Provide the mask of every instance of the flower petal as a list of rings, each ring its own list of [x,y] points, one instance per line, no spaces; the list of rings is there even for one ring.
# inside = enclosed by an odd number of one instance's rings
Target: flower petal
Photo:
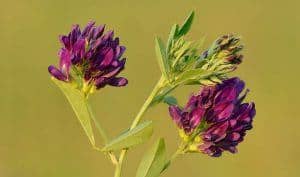
[[[66,76],[70,75],[69,74],[69,70],[71,65],[71,61],[70,54],[68,50],[64,48],[62,48],[59,52],[60,61],[59,64],[59,68],[62,73]]]
[[[90,21],[83,30],[81,35],[84,37],[88,37],[87,36],[90,32],[92,28],[95,24],[95,21]]]
[[[54,77],[59,80],[63,81],[67,81],[67,77],[59,70],[55,67],[51,65],[48,67],[48,69],[49,73]]]
[[[114,53],[112,49],[110,47],[105,54],[103,59],[100,65],[101,68],[105,67],[109,65],[110,65],[114,58]]]
[[[109,85],[119,87],[124,86],[128,84],[128,80],[126,78],[120,77],[114,77],[116,78],[111,78],[109,81]]]
[[[183,126],[181,119],[182,121],[182,113],[181,109],[177,106],[171,105],[173,106],[169,106],[169,113],[173,120],[178,126],[180,128],[184,127]]]

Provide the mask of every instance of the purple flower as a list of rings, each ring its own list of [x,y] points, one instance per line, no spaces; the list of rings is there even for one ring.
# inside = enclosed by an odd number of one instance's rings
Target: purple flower
[[[237,152],[236,146],[243,141],[246,131],[252,129],[252,121],[255,115],[255,107],[254,103],[243,103],[243,100],[247,94],[248,90],[241,96],[239,96],[243,90],[245,85],[239,78],[233,78],[223,81],[223,83],[212,86],[204,86],[198,95],[193,95],[189,100],[185,108],[182,109],[177,106],[170,106],[169,111],[172,118],[178,126],[184,133],[186,137],[193,138],[188,140],[200,138],[201,140],[196,142],[197,150],[211,156],[217,157],[221,155],[224,150],[233,153]],[[187,143],[195,144],[195,142],[189,142]]]
[[[60,36],[60,41],[63,46],[59,52],[59,67],[57,68],[52,65],[48,67],[48,71],[52,76],[61,81],[70,82],[74,80],[76,76],[82,78],[84,82],[88,85],[92,84],[98,89],[107,85],[116,86],[125,86],[128,82],[126,78],[116,76],[124,69],[126,59],[122,57],[126,47],[120,45],[118,37],[114,38],[114,31],[109,31],[104,34],[104,25],[99,26],[95,26],[95,22],[89,22],[85,28],[81,31],[79,25],[74,25],[71,31],[68,35],[64,35]]]

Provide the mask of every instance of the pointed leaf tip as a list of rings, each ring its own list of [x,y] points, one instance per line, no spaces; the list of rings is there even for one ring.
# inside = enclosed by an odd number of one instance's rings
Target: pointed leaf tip
[[[166,50],[162,40],[160,38],[156,37],[155,40],[155,50],[159,66],[161,71],[165,78],[168,78],[169,66],[168,60],[167,59]]]
[[[194,17],[195,14],[193,10],[188,17],[187,17],[179,30],[177,35],[179,36],[179,37],[184,35],[188,33],[191,27]]]

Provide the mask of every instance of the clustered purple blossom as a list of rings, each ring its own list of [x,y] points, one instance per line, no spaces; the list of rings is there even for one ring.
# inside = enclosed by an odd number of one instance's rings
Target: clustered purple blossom
[[[120,45],[118,37],[114,38],[114,31],[109,31],[105,33],[104,32],[105,25],[95,26],[95,22],[89,22],[85,28],[81,32],[79,25],[74,25],[71,31],[68,35],[64,35],[60,36],[60,41],[63,46],[59,52],[60,61],[59,62],[59,67],[57,68],[52,65],[48,67],[48,70],[51,75],[57,79],[62,81],[69,82],[74,79],[71,73],[72,68],[76,74],[83,78],[86,83],[95,85],[97,89],[101,88],[107,85],[116,86],[125,86],[128,82],[126,78],[116,76],[124,69],[126,59],[121,57],[125,50],[125,47]]]
[[[201,129],[196,136],[201,138],[202,141],[197,145],[198,150],[213,157],[221,156],[223,151],[228,151],[232,153],[238,152],[236,146],[241,142],[242,142],[246,134],[246,131],[252,129],[252,121],[255,115],[255,107],[254,103],[243,103],[243,101],[248,91],[248,90],[241,96],[239,96],[243,90],[245,85],[239,78],[230,78],[232,79],[225,80],[220,84],[213,86],[204,86],[198,94],[191,97],[188,102],[185,108],[182,109],[177,106],[170,106],[169,111],[172,118],[176,123],[180,129],[182,129],[187,136],[192,136],[194,132],[200,128]]]

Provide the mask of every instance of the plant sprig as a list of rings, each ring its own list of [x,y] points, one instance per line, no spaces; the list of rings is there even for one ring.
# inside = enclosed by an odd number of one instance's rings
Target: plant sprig
[[[127,79],[116,76],[124,69],[125,59],[120,59],[125,50],[125,46],[120,46],[118,38],[114,39],[111,30],[104,35],[104,26],[94,27],[95,22],[90,22],[81,33],[79,26],[75,26],[69,35],[65,36],[61,36],[61,41],[64,47],[60,52],[60,59],[59,69],[53,66],[49,66],[49,71],[52,76],[55,83],[62,91],[71,105],[93,148],[105,154],[115,166],[115,177],[121,177],[123,164],[128,150],[147,141],[152,136],[153,130],[153,125],[152,121],[146,121],[142,122],[142,119],[148,109],[160,103],[165,103],[170,106],[170,112],[180,128],[180,135],[184,138],[177,150],[171,157],[167,157],[165,141],[162,137],[154,144],[144,156],[137,170],[136,177],[157,177],[168,168],[172,161],[179,155],[184,154],[190,151],[190,146],[198,143],[199,135],[208,129],[208,123],[202,120],[200,124],[190,133],[191,125],[185,127],[179,118],[184,118],[183,123],[195,123],[180,114],[181,110],[190,111],[178,105],[176,98],[171,95],[172,91],[181,86],[188,85],[199,85],[204,87],[219,84],[223,82],[229,72],[233,71],[241,61],[242,57],[239,53],[243,47],[239,44],[239,38],[229,35],[225,35],[216,40],[211,46],[199,56],[199,51],[203,43],[204,38],[198,43],[188,41],[186,36],[191,28],[195,14],[193,10],[185,20],[182,25],[174,24],[171,29],[167,42],[165,43],[158,37],[155,38],[155,50],[158,63],[161,72],[161,76],[157,83],[140,109],[127,130],[112,139],[108,138],[107,134],[104,129],[95,117],[88,102],[89,97],[95,90],[100,89],[108,85],[120,87],[127,85]],[[95,140],[92,123],[94,123],[103,141],[102,146],[98,147]],[[99,60],[99,56],[104,57]],[[238,102],[242,101],[243,96]]]

